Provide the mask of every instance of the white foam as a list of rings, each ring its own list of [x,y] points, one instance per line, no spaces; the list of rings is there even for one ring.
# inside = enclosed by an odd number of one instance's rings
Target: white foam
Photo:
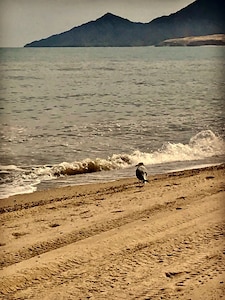
[[[5,165],[7,166],[3,165],[0,165],[0,170],[4,172],[5,171],[14,171],[12,170],[17,171],[21,171],[22,169],[15,165]]]
[[[189,166],[187,166],[183,168],[179,168],[171,169],[168,173],[178,172],[181,171],[187,170],[200,169],[208,167],[217,166],[221,164],[211,163],[212,164],[205,163],[207,164],[197,164]]]
[[[179,161],[184,161],[199,160],[214,156],[225,155],[225,143],[223,139],[215,135],[211,130],[207,130],[199,133],[194,136],[190,140],[188,144],[176,143],[172,143],[168,142],[163,145],[162,148],[157,151],[150,153],[141,152],[137,150],[131,154],[130,159],[134,164],[141,161],[147,165],[165,163]]]
[[[167,163],[186,162],[196,161],[194,164],[196,168],[196,163],[208,159],[208,161],[213,157],[224,157],[225,153],[225,143],[223,139],[209,130],[200,132],[191,138],[188,144],[178,143],[174,143],[166,142],[159,150],[148,153],[137,150],[130,153],[114,154],[106,159],[100,158],[93,159],[87,158],[81,161],[65,162],[51,166],[27,166],[23,168],[13,165],[5,166],[1,166],[0,174],[1,176],[0,198],[4,198],[12,195],[24,193],[30,193],[36,190],[38,184],[44,181],[52,180],[61,176],[66,176],[113,170],[125,169],[142,162],[146,165],[158,165]],[[185,164],[183,164],[184,168],[185,170]]]
[[[8,197],[19,194],[26,194],[31,193],[37,190],[37,187],[33,186],[34,185],[30,185],[24,186],[26,185],[20,186],[14,186],[9,187],[9,186],[2,185],[0,188],[0,199],[8,198]]]

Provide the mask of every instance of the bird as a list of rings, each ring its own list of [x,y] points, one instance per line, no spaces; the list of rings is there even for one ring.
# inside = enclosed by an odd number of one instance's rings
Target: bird
[[[137,164],[136,167],[137,167],[136,172],[136,177],[145,184],[147,182],[149,182],[147,178],[147,170],[144,165],[143,162],[141,162]]]

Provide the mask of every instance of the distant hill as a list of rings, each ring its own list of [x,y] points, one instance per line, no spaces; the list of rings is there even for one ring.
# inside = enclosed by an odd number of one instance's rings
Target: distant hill
[[[157,46],[193,46],[212,45],[218,45],[225,46],[225,34],[213,34],[213,35],[185,37],[181,38],[168,39],[163,41],[156,45]]]
[[[136,23],[112,14],[108,13],[98,19],[73,28],[68,31],[48,37],[48,38],[26,44],[25,47],[103,47],[143,46],[156,45],[165,40],[175,38],[179,38],[191,36],[200,36],[225,33],[225,0],[198,0],[175,13],[168,16],[159,17],[148,23]]]

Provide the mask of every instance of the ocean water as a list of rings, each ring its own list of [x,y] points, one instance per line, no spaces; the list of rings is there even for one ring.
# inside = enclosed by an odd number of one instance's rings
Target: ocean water
[[[0,87],[0,137],[1,141],[0,158],[0,198],[22,193],[64,185],[109,181],[121,178],[135,176],[135,165],[141,161],[147,166],[149,175],[225,162],[225,133],[224,128],[225,120],[224,107],[225,89],[224,85],[225,47],[214,47],[162,47],[102,48],[22,48],[0,49],[0,70],[1,74]]]

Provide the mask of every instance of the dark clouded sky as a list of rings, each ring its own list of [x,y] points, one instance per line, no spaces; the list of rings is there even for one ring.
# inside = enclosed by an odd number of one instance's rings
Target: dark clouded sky
[[[164,15],[168,15],[179,10],[195,1],[193,0],[0,0],[0,47],[20,47],[29,42],[50,36],[50,35],[63,32],[77,26],[96,19],[109,12],[132,21],[146,23],[157,17]]]

